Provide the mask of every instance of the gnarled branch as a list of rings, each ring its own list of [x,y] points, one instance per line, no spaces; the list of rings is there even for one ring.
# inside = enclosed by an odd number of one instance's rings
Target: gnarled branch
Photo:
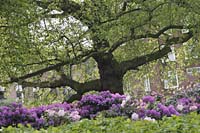
[[[87,60],[91,57],[92,57],[97,54],[104,52],[102,51],[97,52],[93,50],[90,51],[88,51],[80,55],[79,55],[74,59],[73,59],[66,61],[61,62],[54,65],[49,66],[45,68],[41,69],[31,73],[26,74],[20,77],[11,77],[11,79],[10,80],[5,82],[1,82],[1,84],[8,84],[10,83],[24,81],[26,79],[36,76],[37,76],[46,72],[53,70],[55,70],[63,66],[68,65],[77,64],[83,62]]]
[[[71,88],[77,92],[75,95],[71,96],[69,100],[67,101],[70,102],[71,102],[75,100],[79,100],[84,93],[94,90],[97,91],[101,91],[101,87],[100,80],[98,79],[89,81],[84,83],[80,83],[74,80],[69,78],[65,75],[62,75],[60,79],[53,81],[36,82],[30,82],[24,81],[20,83],[23,87],[31,87],[48,88],[53,88],[67,86],[71,87]]]
[[[186,42],[190,39],[192,38],[193,34],[191,31],[189,33],[180,35],[179,37],[173,37],[167,40],[166,41],[164,44],[164,48],[162,48],[162,49],[152,53],[148,54],[138,57],[135,58],[130,60],[121,62],[121,68],[123,68],[123,73],[125,73],[129,70],[132,70],[137,68],[142,65],[146,64],[152,61],[156,60],[165,56],[170,52],[171,52],[171,50],[170,46],[174,44],[180,44]]]

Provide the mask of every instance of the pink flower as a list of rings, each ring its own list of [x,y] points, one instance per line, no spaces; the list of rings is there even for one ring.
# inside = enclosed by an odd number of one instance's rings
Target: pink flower
[[[192,111],[197,110],[197,106],[193,105],[192,107],[191,105],[189,109]]]
[[[72,120],[72,121],[76,121],[80,120],[81,116],[80,116],[78,111],[75,111],[71,112],[69,116]]]
[[[79,115],[79,112],[77,111],[73,111],[69,114],[72,115]]]

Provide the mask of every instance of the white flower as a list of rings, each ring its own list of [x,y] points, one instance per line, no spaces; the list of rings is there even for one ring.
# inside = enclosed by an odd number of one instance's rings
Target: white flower
[[[131,96],[129,95],[125,97],[127,98],[126,99],[122,101],[121,106],[121,107],[125,107],[126,103],[131,100]]]
[[[125,107],[126,101],[127,100],[123,100],[121,104],[121,107]]]
[[[191,105],[189,109],[192,111],[197,110],[197,106],[193,105],[192,107]]]
[[[137,113],[133,113],[131,116],[131,119],[134,120],[138,120],[139,119],[139,115]]]
[[[62,116],[64,116],[66,112],[63,110],[59,110],[57,113],[57,115],[61,117]]]
[[[126,96],[126,100],[125,98],[126,102],[130,100],[131,100],[131,96],[130,95]]]
[[[54,116],[56,112],[53,110],[48,109],[48,110],[45,111],[47,112],[49,116]]]
[[[183,110],[184,106],[182,104],[178,104],[177,107],[178,110],[181,111]]]
[[[155,119],[150,117],[145,117],[144,120],[151,121],[151,122],[155,122]]]

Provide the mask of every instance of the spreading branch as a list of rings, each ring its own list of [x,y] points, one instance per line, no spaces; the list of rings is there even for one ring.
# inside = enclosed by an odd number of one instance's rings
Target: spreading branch
[[[1,84],[7,84],[15,82],[21,82],[29,78],[31,78],[42,74],[49,71],[58,69],[59,68],[66,65],[71,65],[78,64],[82,62],[84,62],[90,58],[101,53],[105,52],[105,50],[103,51],[99,51],[92,50],[88,51],[84,53],[77,56],[76,58],[61,62],[54,65],[49,66],[45,68],[41,69],[31,73],[29,73],[19,77],[11,77],[11,79],[9,81],[1,82]]]
[[[120,46],[123,44],[132,40],[136,40],[146,38],[158,38],[167,31],[171,29],[183,29],[184,27],[185,26],[175,25],[170,25],[168,26],[167,26],[159,30],[158,32],[154,33],[150,33],[138,35],[132,35],[126,36],[120,39],[112,45],[110,49],[109,50],[110,53],[114,51]]]
[[[123,73],[125,73],[129,70],[137,69],[138,67],[148,63],[152,61],[156,60],[165,56],[170,52],[171,52],[171,50],[170,46],[174,44],[181,44],[185,42],[186,42],[193,37],[193,33],[190,31],[189,33],[180,35],[179,37],[174,37],[167,39],[165,43],[164,44],[164,48],[161,49],[152,53],[148,54],[138,57],[135,58],[130,60],[121,62],[121,64],[120,64],[123,69]],[[166,27],[165,29],[167,29]],[[157,35],[159,35],[158,33]]]
[[[32,87],[47,88],[53,88],[65,86],[69,86],[73,89],[80,85],[80,83],[71,79],[66,76],[64,76],[62,75],[60,79],[52,81],[35,82],[22,81],[20,84],[24,87]]]
[[[67,86],[71,87],[71,88],[77,92],[78,93],[74,95],[76,96],[72,96],[69,100],[70,101],[72,101],[80,99],[83,94],[92,90],[99,91],[101,91],[101,86],[100,81],[99,79],[88,81],[89,82],[80,83],[74,80],[69,78],[65,75],[63,74],[60,79],[52,81],[36,82],[38,83],[34,82],[30,82],[24,81],[20,83],[23,87],[31,87],[48,88],[53,88]]]
[[[54,70],[69,63],[70,62],[62,62],[57,64],[44,68],[45,69],[41,69],[37,71],[30,73],[20,77],[11,77],[10,81],[5,82],[4,84],[8,83],[19,82],[32,77],[37,76],[44,73],[49,71]]]

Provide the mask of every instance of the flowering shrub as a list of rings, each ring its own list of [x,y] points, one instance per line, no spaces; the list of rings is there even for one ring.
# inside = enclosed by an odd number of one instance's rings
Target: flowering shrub
[[[124,98],[123,100],[120,107],[113,106],[107,111],[103,112],[106,118],[107,117],[120,116],[124,116],[134,119],[132,120],[145,119],[150,119],[148,118],[155,119],[155,120],[162,119],[164,116],[169,117],[175,115],[180,115],[192,112],[192,111],[196,111],[199,112],[200,106],[199,102],[200,100],[200,96],[199,98],[200,92],[198,96],[197,93],[194,93],[195,99],[193,96],[192,98],[184,97],[186,98],[182,97],[176,98],[175,102],[172,103],[174,104],[168,104],[168,102],[166,103],[160,95],[151,96],[145,96],[141,99],[131,99],[130,96],[126,96],[125,100]],[[191,93],[190,91],[190,96],[192,96]]]
[[[108,110],[109,108],[118,104],[121,104],[122,100],[126,97],[122,95],[117,94],[119,93],[113,94],[108,91],[104,91],[97,94],[90,94],[84,95],[80,101],[78,102],[79,112],[82,117],[87,118],[92,118],[96,116],[96,112],[97,113],[104,110]]]
[[[169,104],[174,104],[172,105],[176,104],[179,99],[186,98],[186,99],[189,98],[190,100],[194,100],[195,102],[200,103],[200,87],[198,88],[193,88],[191,89],[178,92],[169,98],[167,99],[166,104],[171,105]]]
[[[58,117],[62,117],[62,116],[65,110],[66,111],[72,109],[71,105],[66,103],[60,104],[61,103],[49,105],[47,106],[43,106],[31,108],[29,109],[22,106],[22,104],[18,103],[13,103],[7,106],[1,106],[0,109],[0,119],[1,119],[0,123],[0,127],[6,127],[11,125],[12,126],[16,126],[20,123],[24,125],[31,124],[32,127],[39,129],[37,128],[45,127],[51,125],[58,125],[62,123],[57,121],[57,118],[53,116],[55,115],[54,109],[57,110],[58,110],[57,115]],[[48,112],[48,117],[44,114]],[[56,119],[52,119],[51,117],[56,118]],[[62,120],[64,118],[63,116]]]
[[[185,114],[193,111],[197,111],[199,114],[200,110],[200,88],[196,87],[198,88],[195,88],[187,90],[180,92],[179,92],[173,96],[168,99],[167,98],[166,104],[169,105],[174,105],[179,113]]]
[[[9,126],[9,125],[13,126],[17,126],[18,123],[25,124],[26,124],[30,123],[33,127],[40,128],[44,123],[44,119],[41,118],[37,116],[36,112],[34,112],[23,107],[22,106],[21,104],[14,103],[8,106],[1,106],[0,109],[0,119],[1,119],[0,123],[0,127],[4,126],[5,127]]]
[[[23,108],[21,104],[14,103],[8,106],[4,106],[0,107],[0,127],[15,126],[16,126],[20,123],[24,125],[30,124],[33,127],[38,129],[44,127],[42,128],[49,126],[56,126],[61,125],[67,123],[74,122],[79,120],[82,118],[92,118],[96,116],[96,113],[100,112],[100,111],[109,109],[111,106],[120,105],[122,101],[122,99],[126,97],[118,94],[113,94],[108,91],[103,91],[105,92],[101,92],[98,94],[90,94],[83,96],[83,97],[77,104],[59,103],[49,105],[45,106],[34,107],[29,109],[24,107]]]
[[[108,91],[104,91],[97,94],[87,94],[83,96],[81,100],[76,103],[71,104],[65,103],[58,103],[49,105],[30,108],[26,108],[19,104],[15,103],[5,106],[0,106],[0,127],[17,126],[19,123],[26,126],[28,124],[37,129],[41,128],[45,128],[49,126],[57,126],[74,122],[81,120],[83,118],[95,118],[97,115],[107,117],[123,116],[124,117],[130,118],[135,121],[138,120],[144,120],[154,122],[157,120],[160,120],[166,117],[170,117],[175,115],[177,116],[185,114],[196,111],[199,113],[200,111],[200,93],[194,92],[196,93],[189,92],[189,96],[184,94],[185,97],[181,96],[175,96],[166,100],[167,102],[161,97],[157,95],[151,96],[145,96],[141,99],[134,99],[129,96],[121,95],[117,94],[113,94]],[[175,101],[171,102],[172,98]]]
[[[71,110],[66,111],[62,109],[59,109],[59,110],[55,108],[53,109],[48,109],[45,111],[46,115],[45,113],[44,117],[46,121],[48,126],[57,126],[68,123],[73,122],[80,120],[81,116],[80,116],[78,111],[69,111]]]

